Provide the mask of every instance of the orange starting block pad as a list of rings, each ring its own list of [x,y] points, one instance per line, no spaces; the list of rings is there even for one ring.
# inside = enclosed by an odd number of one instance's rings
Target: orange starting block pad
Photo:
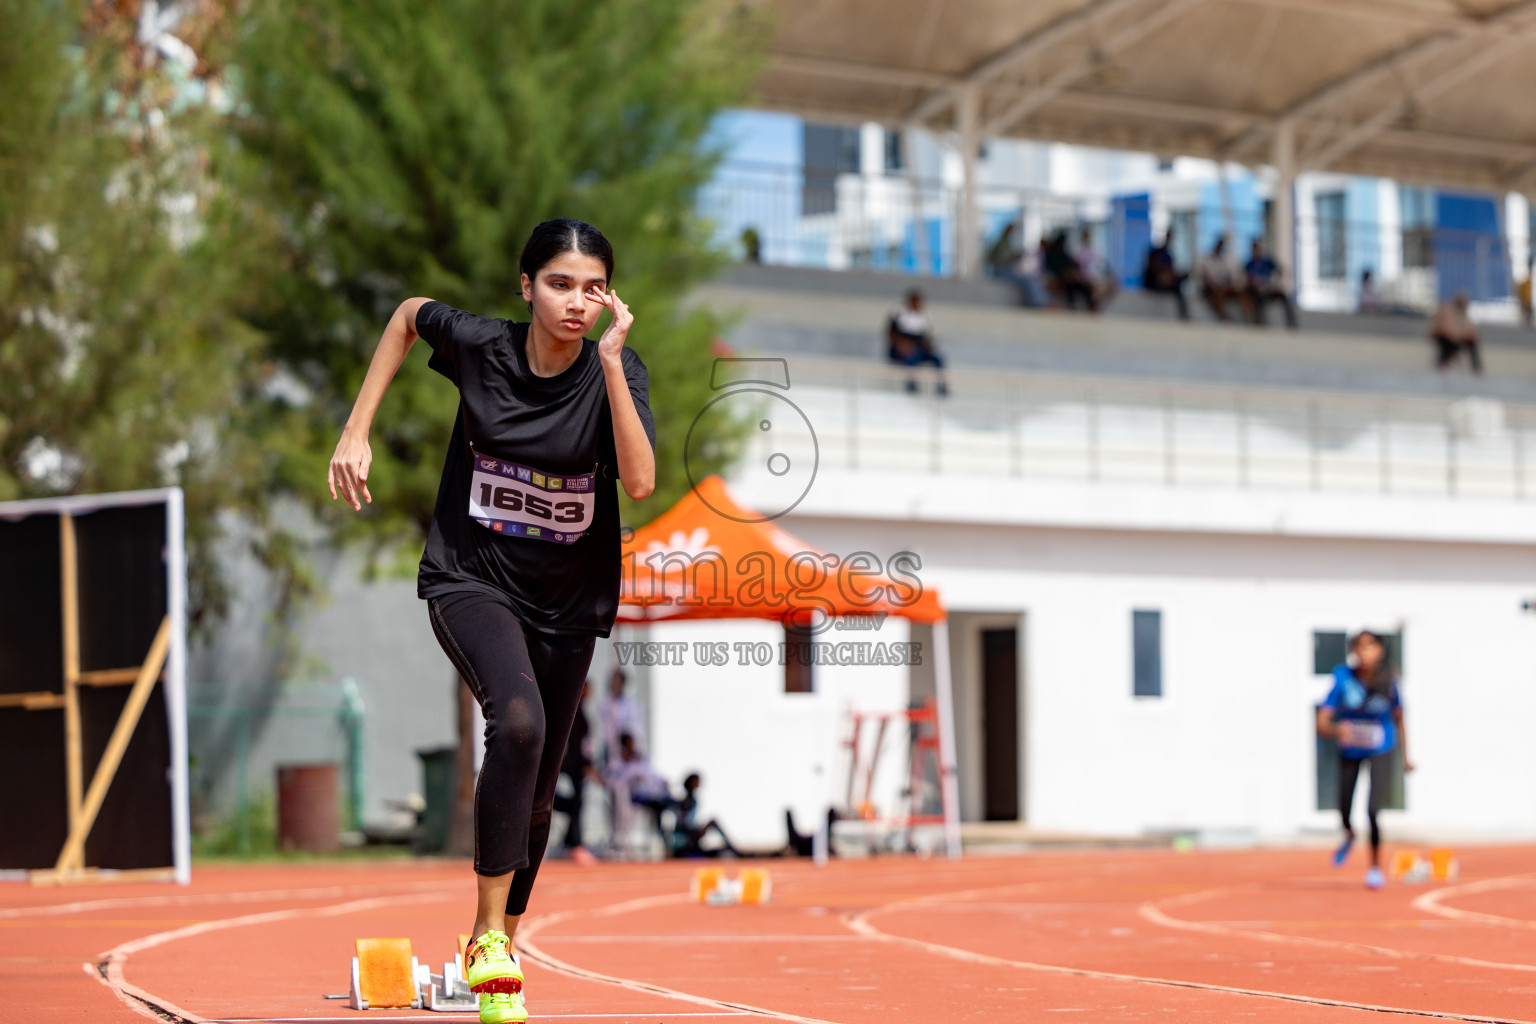
[[[1430,881],[1453,882],[1459,878],[1459,864],[1453,849],[1433,849],[1427,859],[1417,850],[1399,850],[1394,853],[1389,870],[1389,877],[1408,884],[1418,884]]]
[[[693,874],[690,890],[692,900],[714,906],[745,904],[763,904],[769,902],[772,886],[770,873],[765,868],[744,869],[737,879],[728,878],[720,868],[698,868]]]
[[[371,1008],[421,1008],[421,1000],[417,984],[417,963],[408,938],[374,938],[355,940],[356,955],[351,960],[351,980],[350,1007],[363,1011]]]
[[[350,1005],[353,1009],[412,1008],[444,1012],[478,1011],[479,997],[470,990],[463,968],[463,953],[469,937],[460,934],[458,949],[453,958],[444,963],[441,974],[434,973],[414,956],[409,938],[358,939],[355,943],[356,954],[351,961]]]

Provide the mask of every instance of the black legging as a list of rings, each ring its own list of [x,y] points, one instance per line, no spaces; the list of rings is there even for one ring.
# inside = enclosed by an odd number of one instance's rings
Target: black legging
[[[429,615],[438,640],[479,703],[485,719],[485,754],[475,791],[475,873],[493,877],[515,872],[505,910],[510,916],[524,913],[548,839],[559,770],[595,646],[595,636],[545,633],[523,625],[508,605],[489,593],[464,590],[429,600]]]
[[[1339,762],[1339,809],[1346,833],[1352,836],[1351,811],[1361,765],[1368,760],[1370,768],[1370,787],[1368,793],[1367,808],[1373,863],[1380,846],[1380,833],[1377,816],[1389,785],[1392,752],[1391,751],[1366,758],[1352,758],[1340,755]]]

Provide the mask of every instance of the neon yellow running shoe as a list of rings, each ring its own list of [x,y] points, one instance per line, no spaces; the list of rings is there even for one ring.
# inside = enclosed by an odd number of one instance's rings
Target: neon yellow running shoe
[[[490,930],[473,940],[465,950],[465,974],[471,990],[477,993],[498,993],[515,994],[521,991],[524,976],[509,950],[509,937],[502,931]]]
[[[482,1024],[524,1024],[528,1019],[528,1014],[523,1004],[521,993],[484,992],[479,995],[479,1019]]]

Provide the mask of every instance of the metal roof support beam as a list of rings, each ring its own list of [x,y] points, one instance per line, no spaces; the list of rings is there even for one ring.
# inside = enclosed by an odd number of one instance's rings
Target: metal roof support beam
[[[1099,47],[1084,53],[1039,85],[1014,100],[986,125],[986,135],[991,136],[1004,132],[1039,107],[1090,73],[1105,59],[1154,33],[1205,0],[1153,0],[1153,9],[1142,18],[1118,32]]]
[[[1296,175],[1295,147],[1296,121],[1287,118],[1276,126],[1273,141],[1272,160],[1278,173],[1272,207],[1273,231],[1271,250],[1274,260],[1279,264],[1294,298],[1294,293],[1299,277],[1296,261],[1295,236],[1294,184]]]
[[[962,84],[978,85],[983,84],[1027,62],[1039,54],[1062,43],[1095,21],[1116,14],[1141,2],[1141,0],[1095,0],[1016,40],[972,68],[953,86],[942,88],[919,102],[905,117],[908,122],[922,124],[956,100]]]
[[[780,53],[772,57],[769,70],[808,76],[835,78],[867,84],[932,89],[948,89],[960,81],[950,76],[907,68],[849,62],[824,58]]]
[[[1282,121],[1314,114],[1326,106],[1399,70],[1408,71],[1414,63],[1438,52],[1460,40],[1477,38],[1509,31],[1509,23],[1536,6],[1536,0],[1524,0],[1485,19],[1468,22],[1459,27],[1429,34],[1355,69],[1268,118],[1256,120],[1230,139],[1222,148],[1230,158],[1238,159],[1242,150],[1260,139],[1265,132],[1277,130]]]
[[[969,83],[959,90],[956,97],[957,126],[961,151],[963,176],[956,218],[956,274],[962,279],[972,279],[977,276],[980,263],[980,251],[977,173],[980,147],[983,139],[980,129],[980,87]]]
[[[1335,140],[1306,155],[1302,162],[1312,169],[1325,169],[1385,130],[1415,103],[1426,103],[1481,71],[1511,56],[1528,44],[1527,34],[1534,25],[1528,24],[1517,31],[1512,32],[1417,86],[1410,92],[1394,100]]]
[[[1468,15],[1435,11],[1406,4],[1381,2],[1377,0],[1228,0],[1233,3],[1240,3],[1269,8],[1335,15],[1343,14],[1404,24],[1443,29],[1454,29],[1464,26],[1475,26],[1478,20]]]

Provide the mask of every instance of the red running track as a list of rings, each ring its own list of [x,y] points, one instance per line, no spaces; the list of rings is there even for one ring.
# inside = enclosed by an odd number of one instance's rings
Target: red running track
[[[686,901],[692,863],[580,866],[548,863],[520,938],[533,1021],[718,1023],[758,1019],[856,1024],[892,1021],[1145,1021],[1367,1022],[1443,1020],[1536,1022],[1536,882],[1530,846],[1463,849],[1458,884],[1364,890],[1357,866],[1335,873],[1322,851],[1196,852],[1099,850],[945,861],[898,857],[836,863],[819,870],[804,862],[758,862],[774,872],[773,902],[766,906],[704,907]],[[406,935],[424,962],[447,960],[456,935],[471,925],[473,884],[468,865],[460,862],[198,868],[190,888],[141,883],[52,890],[0,885],[0,1021],[245,1021],[473,1020],[473,1014],[351,1010],[322,996],[345,991],[354,937]]]

